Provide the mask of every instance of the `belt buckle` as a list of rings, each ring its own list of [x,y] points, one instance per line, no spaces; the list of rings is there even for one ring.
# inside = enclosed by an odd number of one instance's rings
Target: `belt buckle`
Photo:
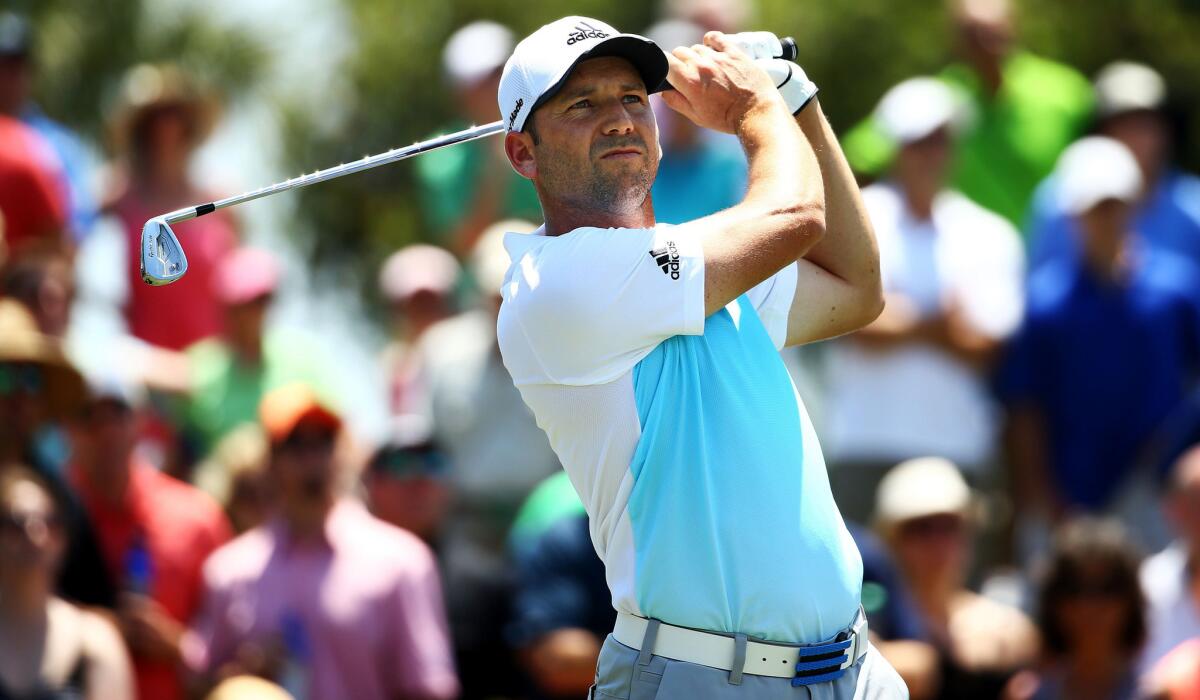
[[[853,632],[843,631],[833,642],[798,648],[798,662],[795,667],[796,673],[791,682],[792,687],[806,686],[835,680],[844,675],[854,644]]]

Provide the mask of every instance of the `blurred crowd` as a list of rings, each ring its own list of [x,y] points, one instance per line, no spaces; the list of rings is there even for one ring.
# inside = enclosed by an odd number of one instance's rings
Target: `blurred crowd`
[[[504,232],[530,233],[540,217],[534,188],[511,171],[496,141],[477,141],[423,156],[414,166],[425,209],[425,242],[395,251],[377,270],[389,338],[376,371],[392,414],[387,439],[368,445],[354,427],[330,359],[338,340],[273,322],[271,311],[287,272],[275,253],[248,244],[225,211],[187,224],[188,276],[165,288],[141,284],[136,253],[145,219],[215,197],[194,181],[191,159],[220,118],[218,100],[174,65],[132,68],[110,119],[105,164],[30,94],[38,61],[33,28],[22,16],[0,13],[0,698],[400,699],[584,697],[615,615],[583,507],[501,363],[494,332],[505,268]],[[920,698],[1200,698],[1200,226],[1200,179],[1175,167],[1170,88],[1152,67],[1116,59],[1092,78],[1023,49],[1006,1],[960,0],[948,4],[960,54],[936,76],[913,76],[884,93],[872,115],[842,134],[879,242],[887,308],[873,324],[848,337],[784,352],[821,437],[837,502],[865,558],[863,600],[875,642]],[[736,138],[699,129],[655,100],[664,157],[652,192],[659,222],[687,222],[738,202],[746,185],[746,165]],[[480,20],[451,35],[441,59],[461,116],[444,130],[495,120],[498,74],[516,39],[507,27]],[[741,2],[673,0],[647,35],[666,47],[696,43],[706,30],[739,31],[746,20]],[[103,348],[76,316],[106,307],[122,328]],[[120,258],[92,249],[100,230],[116,236]],[[124,269],[120,286],[98,282],[103,265]]]

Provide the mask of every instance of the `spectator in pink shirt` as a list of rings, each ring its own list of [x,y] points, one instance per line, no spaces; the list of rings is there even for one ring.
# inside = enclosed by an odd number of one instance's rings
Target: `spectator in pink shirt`
[[[266,394],[259,413],[271,446],[270,472],[280,498],[277,516],[214,553],[205,566],[206,599],[192,634],[188,663],[210,681],[245,672],[275,679],[297,698],[353,698],[357,700],[437,700],[457,697],[459,687],[452,660],[438,574],[431,551],[415,536],[371,516],[359,503],[339,496],[339,477],[334,448],[342,421],[305,386],[289,385]]]

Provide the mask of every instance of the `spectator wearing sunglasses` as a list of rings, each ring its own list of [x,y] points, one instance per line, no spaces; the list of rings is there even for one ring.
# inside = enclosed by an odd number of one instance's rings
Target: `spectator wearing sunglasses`
[[[446,480],[447,457],[440,447],[425,435],[407,435],[399,432],[375,451],[370,460],[363,478],[369,509],[375,517],[415,534],[429,545],[435,548],[450,506],[451,492]]]
[[[972,555],[972,546],[977,510],[972,494],[957,466],[942,458],[925,457],[902,462],[886,474],[876,494],[875,525],[892,552],[923,619],[927,637],[939,655],[939,677],[931,698],[999,698],[1010,677],[1033,661],[1037,651],[1037,634],[1031,622],[1018,610],[983,597],[967,588],[966,581]]]
[[[72,699],[87,700],[126,700],[135,697],[129,660],[116,629],[104,618],[55,597],[53,590],[56,571],[66,551],[68,533],[53,494],[41,478],[24,466],[0,465],[0,698]]]
[[[452,662],[437,568],[428,547],[416,537],[370,515],[362,505],[343,496],[339,483],[343,475],[335,447],[343,421],[306,386],[293,383],[267,393],[260,404],[260,418],[270,446],[268,473],[278,498],[276,514],[263,525],[246,532],[215,553],[205,565],[206,599],[195,627],[187,662],[210,682],[248,673],[274,679],[295,697],[324,698],[443,700],[458,696],[458,683]]]
[[[1043,640],[1040,670],[1014,680],[1008,697],[1032,700],[1125,700],[1137,696],[1136,661],[1146,637],[1145,600],[1138,582],[1139,557],[1121,525],[1117,521],[1083,518],[1066,523],[1057,533],[1051,557],[1038,594],[1038,625]]]

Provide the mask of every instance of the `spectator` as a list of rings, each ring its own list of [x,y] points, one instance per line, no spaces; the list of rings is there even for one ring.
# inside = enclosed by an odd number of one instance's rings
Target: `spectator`
[[[1032,624],[1020,611],[992,601],[965,588],[965,580],[969,564],[974,523],[971,491],[953,463],[940,458],[919,458],[899,464],[883,478],[877,493],[876,523],[884,541],[888,544],[921,612],[925,629],[940,658],[937,698],[998,698],[1011,675],[1031,663],[1037,648],[1037,636]]]
[[[22,463],[30,465],[47,483],[60,504],[68,533],[68,550],[59,573],[58,592],[66,598],[83,604],[110,607],[115,604],[116,591],[107,578],[97,539],[81,505],[64,480],[64,466],[68,451],[63,425],[82,405],[85,392],[82,378],[64,357],[57,341],[38,332],[34,318],[21,303],[0,297],[0,463]]]
[[[1163,78],[1148,66],[1121,61],[1109,64],[1097,76],[1094,87],[1097,105],[1096,133],[1115,139],[1125,145],[1137,161],[1143,184],[1137,198],[1132,230],[1138,244],[1181,255],[1200,265],[1200,178],[1177,170],[1170,162],[1173,147],[1170,127],[1164,109],[1166,90]],[[1077,256],[1079,232],[1071,216],[1059,204],[1057,179],[1052,175],[1038,190],[1028,225],[1033,265],[1067,256]]]
[[[498,143],[492,140],[482,140],[427,154],[416,161],[416,172],[422,193],[420,200],[425,206],[425,219],[437,241],[461,255],[471,252],[485,228],[504,217],[535,218],[541,215],[533,185],[511,171]],[[514,46],[514,37],[508,28],[491,21],[476,21],[459,29],[448,39],[443,54],[443,70],[458,102],[459,120],[445,126],[444,131],[458,130],[469,124],[486,124],[500,119],[496,99],[501,71]]]
[[[862,606],[869,619],[872,641],[905,682],[912,700],[925,700],[935,697],[940,680],[939,657],[934,647],[928,643],[922,616],[900,571],[883,542],[873,532],[854,523],[846,524],[862,556],[863,570]]]
[[[958,46],[963,62],[950,65],[938,76],[955,90],[970,106],[972,118],[956,144],[952,183],[963,194],[1017,226],[1023,224],[1034,191],[1040,181],[1050,173],[1061,151],[1083,131],[1092,108],[1091,90],[1085,78],[1071,68],[1034,55],[1015,46],[1012,10],[1009,0],[954,0],[950,1]],[[844,140],[848,159],[857,172],[874,176],[884,169],[895,147],[870,119],[853,128]]]
[[[521,508],[510,544],[516,572],[513,619],[507,633],[532,683],[534,700],[585,697],[593,680],[601,645],[615,623],[616,615],[606,581],[604,565],[598,557],[590,539],[588,517],[565,472],[560,471],[540,483]]]
[[[34,316],[40,332],[62,340],[67,332],[75,292],[73,271],[70,258],[59,251],[47,250],[29,253],[14,261],[3,273],[3,282],[0,286],[0,296],[8,296],[24,304]]]
[[[70,476],[96,531],[108,577],[121,590],[117,610],[123,636],[133,655],[139,697],[167,700],[185,697],[177,670],[181,657],[181,639],[186,626],[199,607],[202,590],[201,567],[206,558],[230,537],[229,525],[215,501],[195,488],[157,471],[135,453],[137,395],[128,387],[111,382],[97,383],[71,429],[73,452]]]
[[[66,530],[50,489],[34,474],[21,466],[0,465],[0,698],[75,698],[91,700],[126,700],[135,697],[129,660],[116,629],[103,617],[70,604],[52,595],[55,574],[66,548]]]
[[[376,450],[369,461],[363,479],[370,510],[375,517],[415,534],[431,547],[436,548],[450,507],[451,492],[446,483],[447,459],[445,451],[426,437],[407,436],[400,430],[389,441]]]
[[[501,299],[499,291],[508,267],[508,257],[502,245],[503,229],[527,231],[534,227],[526,222],[500,222],[482,235],[472,255],[472,271],[484,295],[479,307],[437,324],[426,332],[420,347],[424,386],[428,392],[428,412],[434,440],[448,451],[448,482],[454,493],[454,506],[439,554],[443,564],[448,612],[466,699],[514,692],[517,680],[502,631],[508,614],[511,578],[505,545],[512,522],[524,498],[541,480],[561,467],[543,431],[539,429],[502,363],[496,339],[496,322]]]
[[[279,493],[279,510],[269,522],[242,535],[214,554],[205,566],[206,601],[194,631],[188,664],[213,679],[248,672],[275,678],[296,697],[373,699],[442,699],[456,697],[458,686],[450,654],[436,567],[428,548],[412,535],[370,516],[362,506],[339,495],[339,467],[332,449],[343,422],[304,385],[289,385],[267,393],[262,402],[260,416],[271,446],[270,473]]]
[[[1073,145],[1063,156],[1058,172],[1060,201],[1079,226],[1079,258],[1057,260],[1044,264],[1029,280],[1027,316],[1002,368],[1000,390],[1009,410],[1010,451],[1018,516],[1056,519],[1072,511],[1099,511],[1111,507],[1122,486],[1134,476],[1137,459],[1167,416],[1180,405],[1200,362],[1200,319],[1191,290],[1197,289],[1195,269],[1187,261],[1162,253],[1131,251],[1128,236],[1131,208],[1142,185],[1136,161],[1125,147],[1106,137],[1089,137]]]
[[[736,138],[703,129],[668,107],[657,94],[650,98],[659,127],[662,156],[651,193],[655,208],[656,220],[663,223],[680,224],[712,214],[740,203],[747,186],[747,163]],[[646,36],[662,47],[690,46],[702,42],[704,31],[700,26],[681,20],[666,20],[647,29]]]
[[[474,523],[462,523],[476,532],[478,543],[497,553],[503,552],[505,539],[519,505],[534,486],[559,466],[544,434],[534,422],[502,364],[496,343],[496,317],[501,299],[499,291],[509,262],[502,243],[505,230],[528,231],[534,227],[527,222],[507,221],[490,228],[472,253],[472,271],[484,295],[480,307],[433,326],[425,335],[420,347],[425,384],[429,393],[429,413],[435,439],[448,450],[451,482],[456,490],[462,515]]]
[[[254,423],[243,425],[231,431],[214,448],[209,458],[199,465],[195,474],[196,485],[222,504],[235,533],[241,534],[266,522],[273,505],[273,497],[267,472],[269,446],[260,426]]]
[[[959,117],[955,95],[938,80],[917,77],[897,85],[881,99],[874,121],[900,147],[886,179],[863,190],[863,198],[876,232],[886,304],[883,314],[868,326],[831,347],[828,368],[829,395],[826,400],[831,477],[839,505],[847,518],[864,520],[870,513],[874,488],[888,468],[902,460],[924,455],[943,456],[958,463],[979,484],[995,482],[988,468],[994,458],[996,411],[984,382],[1000,344],[1019,324],[1022,311],[1023,252],[1018,234],[1005,220],[981,208],[945,184],[953,135]]]
[[[59,166],[49,146],[33,129],[13,118],[0,114],[0,216],[3,220],[3,235],[9,258],[15,259],[28,249],[68,249],[66,230],[66,204],[55,180]]]
[[[1200,638],[1200,557],[1200,446],[1195,446],[1184,454],[1173,467],[1163,507],[1179,539],[1163,551],[1148,558],[1142,565],[1141,583],[1148,602],[1148,639],[1141,661],[1141,671],[1147,672],[1180,643],[1192,638]]]
[[[192,154],[207,136],[215,121],[216,106],[202,95],[179,69],[169,66],[138,65],[125,75],[121,105],[112,124],[114,144],[120,159],[121,182],[115,183],[111,202],[105,208],[116,216],[124,233],[128,290],[125,313],[131,334],[151,344],[177,351],[218,333],[222,327],[222,310],[211,292],[218,262],[236,245],[237,234],[227,212],[217,212],[186,224],[188,275],[167,287],[151,287],[140,282],[139,265],[140,236],[145,222],[158,214],[218,198],[196,186],[188,172]]]
[[[10,12],[2,12],[0,16],[0,114],[19,119],[36,131],[52,149],[61,168],[58,178],[59,191],[64,195],[68,206],[69,219],[66,225],[77,239],[87,234],[95,221],[96,203],[91,181],[95,165],[92,156],[76,134],[44,114],[32,97],[36,65],[32,28],[27,18]]]
[[[255,248],[239,248],[219,262],[212,279],[212,296],[220,303],[224,318],[224,332],[220,337],[204,340],[187,349],[191,380],[186,412],[188,425],[200,440],[200,454],[206,454],[229,432],[241,425],[254,422],[260,401],[266,391],[291,383],[306,383],[326,393],[330,390],[324,358],[307,337],[285,329],[267,330],[267,316],[279,284],[279,262],[267,251]]]
[[[1145,602],[1138,581],[1138,556],[1118,522],[1085,518],[1066,524],[1057,535],[1048,570],[1039,587],[1038,624],[1042,639],[1042,662],[1038,671],[1024,678],[1014,679],[1008,697],[1042,700],[1133,700],[1137,686],[1134,664],[1146,636]]]
[[[380,272],[379,289],[389,308],[392,336],[383,353],[383,364],[388,380],[390,405],[393,416],[417,413],[426,398],[420,380],[419,354],[414,351],[425,331],[435,324],[450,317],[455,310],[454,295],[462,273],[459,263],[449,252],[435,246],[416,244],[402,248],[389,256]]]

